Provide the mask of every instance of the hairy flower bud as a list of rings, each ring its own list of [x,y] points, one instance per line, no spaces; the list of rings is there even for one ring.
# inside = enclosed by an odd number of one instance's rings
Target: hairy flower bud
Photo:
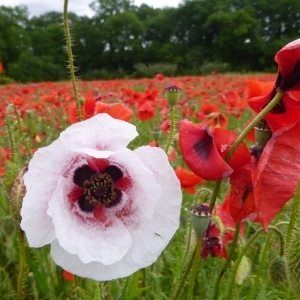
[[[278,256],[272,261],[269,267],[269,271],[270,277],[271,280],[274,285],[278,285],[283,284],[287,282],[287,266],[286,261],[284,257]]]
[[[9,196],[9,200],[10,208],[13,217],[19,224],[21,220],[20,214],[20,210],[22,205],[23,198],[26,192],[26,188],[24,184],[23,175],[27,172],[28,168],[24,167],[19,173],[15,179],[12,186]]]

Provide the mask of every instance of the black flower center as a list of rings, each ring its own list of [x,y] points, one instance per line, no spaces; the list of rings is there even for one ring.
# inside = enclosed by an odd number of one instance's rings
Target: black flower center
[[[121,200],[122,196],[122,192],[116,187],[115,182],[123,177],[123,173],[117,166],[111,165],[107,167],[100,173],[97,172],[87,165],[83,165],[76,170],[74,174],[73,179],[74,183],[79,186],[83,189],[83,193],[80,197],[78,201],[79,206],[83,211],[88,212],[92,212],[98,206],[103,206],[109,208],[118,204]]]
[[[109,208],[111,204],[116,200],[117,194],[115,186],[113,181],[110,175],[106,173],[102,174],[94,173],[90,178],[90,179],[85,181],[83,185],[85,198],[90,204],[94,206],[98,206],[102,205]]]

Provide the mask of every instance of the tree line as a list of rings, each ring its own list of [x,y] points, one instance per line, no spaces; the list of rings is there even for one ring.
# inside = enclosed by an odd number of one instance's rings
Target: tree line
[[[100,0],[90,3],[95,15],[90,17],[69,13],[69,20],[73,42],[73,52],[75,56],[75,63],[78,69],[77,74],[81,79],[106,79],[113,78],[151,76],[157,71],[170,76],[204,74],[213,70],[238,72],[267,71],[275,71],[274,54],[285,44],[300,37],[300,1],[288,0],[279,0],[271,2],[267,0],[184,0],[178,7],[158,9],[144,4],[137,6],[130,0]],[[31,82],[51,80],[56,81],[68,78],[68,71],[66,67],[67,55],[63,49],[65,42],[62,21],[62,13],[52,12],[30,18],[27,6],[6,7],[0,5],[0,60],[3,64],[6,76],[20,82]]]

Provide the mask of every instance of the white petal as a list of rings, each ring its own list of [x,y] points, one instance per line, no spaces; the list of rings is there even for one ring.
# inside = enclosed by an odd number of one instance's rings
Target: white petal
[[[161,187],[156,181],[155,174],[153,174],[152,170],[146,167],[138,156],[132,151],[126,148],[124,148],[113,153],[108,159],[112,165],[116,165],[125,172],[124,176],[127,176],[131,179],[132,185],[131,189],[127,190],[126,189],[126,193],[132,201],[131,214],[128,219],[124,218],[123,220],[126,224],[126,226],[133,226],[143,218],[151,219],[155,205],[161,194]]]
[[[51,252],[55,262],[66,270],[83,277],[91,278],[97,280],[110,280],[127,276],[140,269],[148,266],[155,262],[163,250],[167,245],[179,226],[179,220],[181,205],[182,195],[179,181],[176,176],[174,171],[169,164],[166,154],[160,148],[142,147],[134,151],[144,163],[153,173],[157,182],[162,188],[159,198],[155,206],[151,220],[145,218],[140,220],[140,222],[130,229],[133,239],[133,243],[127,254],[119,261],[113,264],[104,266],[102,263],[95,263],[83,264],[76,255],[71,254],[62,249],[56,241],[53,241],[51,245]]]
[[[95,158],[107,158],[114,152],[108,151],[101,151],[89,148],[78,148],[71,151],[78,153],[85,154],[86,154]]]
[[[126,254],[132,243],[131,234],[121,221],[117,218],[107,209],[105,210],[106,216],[106,222],[102,223],[94,217],[93,213],[88,213],[81,211],[77,202],[72,207],[67,196],[75,185],[61,176],[58,185],[49,203],[48,213],[52,218],[55,229],[56,237],[61,247],[71,254],[76,254],[83,263],[96,262],[100,262],[104,264],[112,264],[121,259]]]
[[[35,153],[28,166],[28,170],[24,176],[24,181],[26,188],[26,194],[22,201],[21,215],[22,219],[21,224],[21,228],[25,231],[28,242],[31,247],[41,247],[51,242],[55,237],[54,227],[53,227],[51,218],[47,215],[48,203],[57,185],[58,175],[65,163],[66,157],[68,157],[68,152],[63,143],[57,140],[50,145],[50,146],[38,149]]]
[[[69,149],[82,148],[92,148],[102,150],[114,151],[117,149],[127,146],[129,142],[133,140],[138,134],[135,126],[127,122],[113,118],[106,114],[97,114],[91,118],[81,122],[73,124],[61,133],[60,137]]]

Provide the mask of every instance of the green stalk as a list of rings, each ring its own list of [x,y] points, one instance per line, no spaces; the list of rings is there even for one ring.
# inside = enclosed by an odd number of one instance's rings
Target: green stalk
[[[232,293],[236,276],[238,269],[239,266],[243,257],[246,253],[252,244],[263,231],[264,233],[264,228],[260,228],[254,233],[240,253],[234,265],[231,277],[231,281],[228,290],[228,294],[226,298],[224,298],[229,300],[232,299]],[[280,255],[283,255],[284,251],[284,237],[282,233],[277,227],[273,226],[269,226],[268,229],[274,231],[278,235],[280,243]]]
[[[74,94],[76,105],[76,109],[79,121],[82,121],[82,117],[80,107],[81,107],[80,103],[79,98],[77,87],[75,74],[74,61],[72,51],[71,39],[68,22],[68,0],[64,0],[64,9],[63,14],[64,28],[66,39],[67,52],[68,56],[69,63],[70,73],[72,84]]]
[[[171,106],[170,109],[170,131],[167,142],[165,149],[166,154],[168,155],[169,149],[173,140],[173,139],[175,132],[175,119],[174,106]]]
[[[179,299],[179,297],[183,289],[185,282],[190,271],[193,265],[196,258],[196,256],[198,245],[200,243],[197,243],[196,247],[192,255],[185,271],[182,277],[179,285],[176,291],[175,296],[171,299],[175,300]]]
[[[256,115],[256,116],[247,126],[238,137],[230,148],[225,158],[225,161],[229,161],[237,147],[242,143],[246,136],[250,133],[251,129],[255,127],[266,115],[266,114],[274,108],[279,102],[282,98],[284,91],[278,90],[277,91],[274,97],[262,111]]]
[[[22,128],[22,124],[20,115],[15,105],[13,105],[13,107],[17,120],[19,131],[21,135],[23,143],[25,146],[28,153],[29,158],[30,158],[31,160],[32,156],[31,150],[24,135]]]
[[[234,251],[238,241],[240,230],[240,224],[237,224],[234,236],[228,257],[224,264],[224,265],[218,276],[217,281],[215,287],[213,298],[214,300],[218,300],[218,297],[221,280],[227,268],[231,262],[233,257]]]
[[[196,276],[197,270],[197,266],[200,259],[200,253],[202,246],[202,241],[203,240],[199,239],[196,246],[196,251],[194,260],[192,266],[191,274],[189,279],[189,283],[188,294],[187,299],[192,299],[193,297],[193,290]]]
[[[20,227],[19,228],[19,243],[20,251],[19,256],[20,254],[19,271],[18,278],[17,287],[19,298],[19,299],[23,300],[24,299],[23,295],[22,284],[24,272],[25,258],[25,246],[24,237],[24,233]]]
[[[10,110],[11,107],[15,105],[12,104],[10,104],[7,106],[6,113],[6,122],[7,132],[9,140],[9,144],[11,152],[11,157],[10,161],[13,163],[15,162],[16,154],[15,137],[14,139],[13,130],[11,124],[11,118],[9,114]]]
[[[286,242],[288,245],[290,241],[291,241],[293,233],[296,227],[297,220],[299,216],[300,208],[300,184],[299,182],[294,198],[292,210],[286,236]]]

